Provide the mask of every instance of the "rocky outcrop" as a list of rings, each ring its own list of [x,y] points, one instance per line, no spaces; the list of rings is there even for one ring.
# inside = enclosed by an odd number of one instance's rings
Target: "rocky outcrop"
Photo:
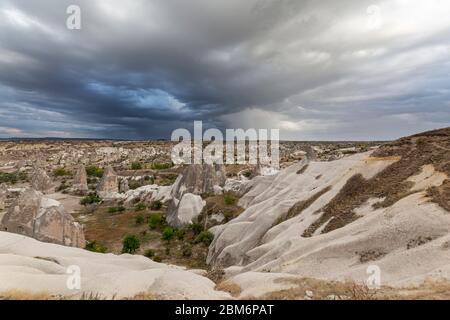
[[[42,193],[32,189],[27,189],[19,195],[19,196],[3,217],[1,225],[3,230],[28,236],[41,241],[76,247],[84,247],[85,240],[82,226],[75,222],[73,218],[58,201],[44,197]]]
[[[37,167],[35,167],[31,177],[31,187],[35,190],[40,191],[44,193],[50,193],[53,187],[53,184],[51,178],[49,177],[44,169]]]
[[[200,195],[207,194],[214,195],[221,194],[226,180],[226,174],[224,165],[212,165],[204,164],[202,165],[188,165],[177,179],[172,187],[171,194],[171,199],[169,205],[167,219],[168,224],[174,227],[182,227],[192,223],[201,212],[205,204]]]
[[[84,165],[80,165],[78,168],[73,181],[72,191],[79,194],[86,194],[88,191],[87,177],[86,170]]]
[[[126,179],[122,179],[120,182],[120,188],[119,188],[121,193],[125,193],[129,191],[130,190],[128,180]]]
[[[176,228],[180,228],[193,223],[197,217],[201,212],[206,203],[200,196],[189,193],[187,193],[182,196],[181,200],[172,199],[169,204],[167,216],[167,221],[169,225]]]
[[[206,164],[200,165],[195,164],[193,165],[188,165],[176,181],[172,190],[172,194],[175,198],[180,199],[184,193],[190,193],[199,195],[204,194],[214,194],[214,186],[218,186],[223,187],[226,180],[226,176],[225,167],[222,165],[210,165]]]
[[[0,231],[0,265],[3,269],[0,273],[0,292],[16,292],[36,294],[44,292],[50,295],[67,299],[85,299],[95,293],[96,299],[133,299],[137,294],[160,299],[178,300],[231,299],[230,293],[215,290],[216,284],[211,280],[192,271],[166,264],[158,263],[139,255],[128,255],[100,254],[77,248],[72,248],[40,242],[27,237]],[[67,286],[68,275],[67,271],[74,266],[80,266],[82,273],[82,285],[77,291]]]
[[[118,177],[114,170],[111,166],[108,166],[105,170],[102,178],[99,183],[97,187],[97,194],[101,197],[106,199],[115,196],[113,195],[119,192],[118,180]]]
[[[5,208],[6,203],[9,192],[7,187],[5,184],[1,184],[0,187],[0,211],[4,210]]]

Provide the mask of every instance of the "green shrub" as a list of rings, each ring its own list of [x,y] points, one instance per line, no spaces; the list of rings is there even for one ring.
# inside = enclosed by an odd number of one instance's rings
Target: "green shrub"
[[[174,175],[167,175],[159,184],[162,186],[169,186],[173,184],[176,180],[178,176],[177,174],[172,174]]]
[[[162,258],[159,256],[154,256],[153,259],[154,262],[158,262],[158,263],[162,262]]]
[[[145,251],[144,256],[148,258],[151,258],[155,256],[155,254],[154,250],[150,249],[149,249]]]
[[[139,162],[133,162],[131,165],[131,169],[134,170],[141,170],[143,167],[141,163]]]
[[[53,174],[55,177],[70,176],[71,174],[71,172],[66,170],[67,169],[60,167],[62,168],[57,168],[53,170]]]
[[[100,244],[99,244],[95,241],[90,241],[86,244],[85,248],[86,250],[99,253],[106,253],[108,249]]]
[[[90,166],[86,168],[86,172],[88,176],[92,176],[94,177],[101,178],[103,176],[104,170],[101,168],[94,166]]]
[[[16,172],[14,173],[0,173],[0,183],[7,183],[14,184],[20,181],[24,181],[28,178],[27,177],[26,173],[22,172]]]
[[[95,193],[90,193],[90,194],[81,199],[80,202],[81,205],[86,205],[84,206],[91,204],[99,203],[101,202],[101,198]]]
[[[142,185],[140,182],[133,180],[129,182],[129,188],[132,190],[134,190],[143,186]]]
[[[235,195],[234,197],[232,194],[225,194],[224,197],[224,203],[227,205],[234,205],[236,201]]]
[[[186,232],[186,230],[184,229],[178,229],[176,230],[175,231],[175,237],[179,240],[183,240],[185,236]]]
[[[143,203],[139,203],[135,206],[135,210],[138,211],[142,211],[146,209],[147,209],[147,205]]]
[[[145,176],[144,179],[145,183],[148,184],[154,184],[155,181],[153,177],[149,176]]]
[[[163,224],[163,216],[160,214],[152,214],[149,218],[148,224],[151,229],[155,229]]]
[[[167,227],[163,230],[162,235],[162,240],[168,241],[172,240],[175,234],[175,230],[174,229],[170,227]]]
[[[203,243],[208,246],[209,246],[214,239],[214,235],[211,232],[207,231],[203,231],[196,237],[195,242],[196,243]]]
[[[135,253],[138,248],[139,250],[140,244],[140,242],[138,238],[134,235],[129,235],[123,240],[123,244],[122,253],[131,253],[129,254]]]
[[[117,213],[121,213],[125,211],[126,209],[126,208],[122,206],[117,206],[119,207],[112,207],[108,208],[108,213],[113,214]]]
[[[204,229],[203,225],[196,223],[192,224],[191,223],[190,227],[194,234],[197,235],[201,233]]]
[[[173,165],[172,163],[152,163],[151,168],[151,169],[156,170],[163,170],[168,169],[174,166]]]
[[[253,174],[251,170],[248,170],[244,172],[243,171],[242,175],[247,178],[250,178],[252,175]]]
[[[184,244],[182,247],[182,254],[184,257],[188,257],[192,256],[192,246],[189,244]]]
[[[163,204],[161,201],[157,200],[155,201],[153,201],[150,205],[150,209],[154,211],[160,210],[162,208]]]
[[[140,225],[144,223],[145,221],[145,220],[143,215],[139,215],[135,217],[135,221],[136,225]]]

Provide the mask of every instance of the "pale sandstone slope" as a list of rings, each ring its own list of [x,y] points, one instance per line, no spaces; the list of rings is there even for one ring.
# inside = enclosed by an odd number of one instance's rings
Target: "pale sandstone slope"
[[[365,281],[368,277],[367,266],[375,264],[381,268],[382,285],[407,285],[419,283],[428,277],[450,278],[450,214],[436,203],[432,203],[426,195],[426,190],[433,186],[440,187],[448,177],[445,173],[438,171],[430,164],[419,167],[420,171],[406,179],[408,189],[390,205],[384,205],[385,197],[370,197],[364,188],[373,188],[372,183],[382,183],[389,172],[384,170],[399,161],[398,157],[371,157],[370,152],[331,162],[302,162],[287,168],[274,177],[261,177],[252,181],[251,189],[239,202],[247,208],[239,217],[226,224],[212,229],[216,237],[210,248],[208,261],[216,266],[224,266],[232,281],[253,294],[260,288],[260,294],[274,290],[257,283],[271,283],[277,278],[286,278],[286,274],[297,277],[307,277],[331,280],[344,280],[348,279]],[[324,212],[335,212],[326,207],[335,199],[366,199],[350,210],[339,213],[341,202],[335,208],[337,214],[324,221]],[[363,177],[355,180],[362,182],[351,188],[349,181],[359,174]],[[348,198],[342,196],[342,190],[350,194]]]
[[[116,299],[131,298],[140,293],[150,294],[161,299],[227,299],[231,297],[226,293],[214,290],[215,285],[211,280],[181,268],[154,262],[142,256],[104,254],[94,253],[81,249],[40,242],[30,238],[12,233],[0,232],[0,292],[6,292],[10,290],[17,290],[32,293],[38,293],[45,292],[52,295],[59,295],[73,299],[92,295],[99,298]],[[73,265],[79,266],[81,270],[81,290],[69,290],[66,284],[69,276],[66,272],[68,267]]]

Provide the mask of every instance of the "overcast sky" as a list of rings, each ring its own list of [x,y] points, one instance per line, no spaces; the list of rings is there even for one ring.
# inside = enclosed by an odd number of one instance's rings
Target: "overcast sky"
[[[194,120],[203,120],[205,127],[232,128],[279,128],[282,139],[309,140],[364,140],[391,139],[429,129],[450,126],[450,0],[399,0],[381,1],[347,0],[331,1],[307,0],[57,0],[0,0],[0,137],[84,137],[141,139],[150,138],[168,138],[175,128],[190,128]],[[67,7],[73,3],[81,8],[81,30],[70,30],[66,27]]]

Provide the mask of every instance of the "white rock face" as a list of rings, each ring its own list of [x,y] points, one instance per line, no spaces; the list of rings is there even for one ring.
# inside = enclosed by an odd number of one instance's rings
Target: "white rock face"
[[[204,164],[202,165],[195,164],[191,165],[187,165],[174,184],[172,191],[172,196],[179,200],[184,193],[191,193],[199,195],[206,193],[214,194],[214,186],[218,186],[222,187],[224,185],[226,178],[226,173],[223,165],[210,165]]]
[[[29,188],[21,194],[3,217],[1,223],[3,231],[11,232],[26,235],[42,241],[60,244],[68,246],[84,247],[85,241],[83,229],[64,208],[61,203],[55,200],[43,197],[42,193]]]
[[[97,187],[97,193],[102,199],[116,198],[116,195],[119,191],[118,177],[114,170],[111,166],[108,166],[105,170],[102,178],[99,183]]]
[[[31,185],[34,190],[40,191],[44,193],[49,193],[54,186],[53,185],[52,181],[44,169],[36,167],[35,168],[31,177]]]
[[[81,194],[85,194],[88,192],[87,175],[86,170],[84,165],[79,165],[79,166],[74,177],[73,185],[72,187],[72,191]]]
[[[376,210],[365,203],[355,210],[361,218],[341,228],[322,234],[318,232],[308,238],[302,237],[303,232],[322,215],[321,209],[336,196],[348,179],[356,174],[362,174],[365,179],[369,179],[394,162],[394,160],[372,159],[369,152],[352,156],[332,162],[310,162],[303,174],[296,174],[307,162],[299,163],[283,170],[277,176],[257,177],[251,181],[251,188],[240,200],[239,204],[247,208],[240,216],[227,223],[210,229],[216,235],[208,254],[208,263],[225,266],[228,274],[239,274],[245,272],[256,272],[285,273],[306,277],[334,280],[352,279],[364,282],[367,278],[367,267],[376,264],[381,270],[383,284],[396,285],[416,284],[429,276],[450,278],[450,255],[446,249],[450,240],[450,214],[437,205],[429,202],[424,191],[428,186],[441,184],[444,178],[426,166],[424,172],[409,179],[415,182],[413,194],[399,201],[390,207]],[[329,186],[329,190],[324,193],[298,215],[285,221],[279,219],[296,203],[309,198]]]
[[[1,184],[0,187],[0,211],[4,210],[5,209],[6,201],[7,197],[9,193],[7,186],[5,184]]]
[[[193,223],[193,221],[201,212],[206,203],[200,196],[189,193],[183,195],[180,201],[173,199],[168,211],[167,220],[168,224],[172,226],[177,228],[185,226]]]
[[[104,254],[94,253],[85,250],[40,242],[24,236],[0,231],[0,292],[16,290],[32,293],[47,293],[75,299],[92,294],[100,298],[111,299],[131,298],[140,293],[152,294],[161,299],[231,299],[230,294],[214,290],[215,284],[210,280],[202,276],[179,267],[171,266],[155,262],[142,256]],[[81,273],[81,288],[72,290],[67,287],[68,277],[67,271],[69,266],[78,266]]]

